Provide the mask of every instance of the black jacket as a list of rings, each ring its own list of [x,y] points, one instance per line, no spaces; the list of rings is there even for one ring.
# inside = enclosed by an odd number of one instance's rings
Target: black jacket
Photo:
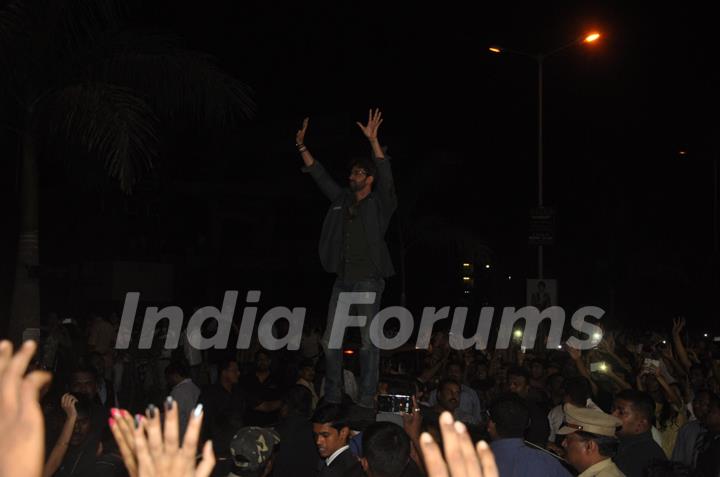
[[[365,475],[361,465],[356,457],[352,452],[350,448],[348,448],[335,458],[329,466],[324,466],[319,473],[319,477],[364,477]]]
[[[651,432],[649,431],[638,435],[620,437],[618,451],[613,460],[619,469],[628,477],[643,477],[645,474],[645,470],[650,464],[667,460],[662,448],[653,440]]]
[[[389,155],[381,160],[375,159],[377,174],[374,180],[374,189],[362,202],[359,212],[366,234],[372,260],[383,278],[395,274],[387,245],[384,239],[391,217],[397,207],[397,202]],[[339,273],[343,242],[343,210],[354,202],[354,193],[348,188],[341,188],[330,176],[321,164],[316,160],[312,166],[302,168],[303,172],[309,173],[323,193],[332,203],[325,217],[319,243],[319,253],[321,262],[325,270],[332,273]]]

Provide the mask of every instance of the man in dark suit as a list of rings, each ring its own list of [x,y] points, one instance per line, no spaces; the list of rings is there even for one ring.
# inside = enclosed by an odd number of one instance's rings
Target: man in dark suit
[[[319,250],[321,262],[326,271],[337,275],[329,303],[326,330],[321,342],[325,351],[326,371],[325,401],[340,404],[342,400],[343,350],[344,321],[350,316],[362,317],[359,323],[362,346],[359,353],[361,371],[359,395],[356,401],[368,417],[373,414],[379,375],[380,350],[378,346],[382,347],[382,336],[370,336],[371,322],[379,311],[386,278],[395,274],[385,236],[391,218],[397,207],[397,200],[389,157],[379,143],[378,130],[383,120],[380,110],[370,110],[367,125],[357,123],[372,148],[372,158],[360,158],[352,162],[347,188],[342,188],[313,157],[304,143],[308,122],[307,117],[296,136],[296,144],[305,166],[302,170],[310,175],[331,203],[324,221],[320,237]],[[348,300],[346,294],[351,292],[363,294],[350,299],[354,312],[344,311]]]
[[[318,477],[363,477],[364,473],[358,460],[353,454],[348,444],[351,430],[347,422],[346,414],[339,405],[331,404],[326,404],[318,407],[312,419],[313,429],[316,446],[321,457],[324,461]]]

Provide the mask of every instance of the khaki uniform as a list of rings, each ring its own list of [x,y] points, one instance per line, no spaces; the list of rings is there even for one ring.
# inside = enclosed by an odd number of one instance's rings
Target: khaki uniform
[[[610,458],[597,463],[590,467],[580,474],[579,473],[578,477],[625,477],[625,473],[624,475],[613,462]]]

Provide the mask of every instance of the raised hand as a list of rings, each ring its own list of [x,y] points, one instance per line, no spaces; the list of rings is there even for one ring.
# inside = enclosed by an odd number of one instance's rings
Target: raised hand
[[[576,361],[580,359],[582,354],[580,350],[572,347],[568,345],[565,345],[565,348],[568,353],[573,360]]]
[[[40,389],[50,382],[51,375],[43,371],[34,371],[25,375],[29,363],[36,350],[37,346],[34,341],[26,341],[17,353],[13,354],[13,345],[8,341],[1,341],[0,346],[0,456],[0,476],[5,477],[17,476],[30,477],[41,477],[44,460],[44,421],[38,398]]]
[[[195,458],[203,414],[201,404],[193,410],[181,448],[179,444],[178,408],[174,401],[168,400],[166,404],[165,425],[163,430],[160,420],[160,411],[153,405],[147,409],[145,417],[137,416],[134,424],[126,411],[113,411],[114,418],[110,422],[111,428],[131,477],[208,477],[216,462],[211,442],[207,441],[203,448],[201,461],[196,465]]]
[[[295,140],[297,148],[298,147],[302,147],[304,144],[305,135],[308,127],[309,119],[307,116],[303,121],[301,129],[296,132],[296,136]]]
[[[377,140],[377,134],[379,127],[383,122],[382,115],[381,111],[377,107],[373,112],[372,108],[369,112],[367,126],[357,121],[356,123],[363,133],[370,141]]]
[[[442,436],[445,459],[441,453],[439,447],[428,433],[422,433],[421,438],[423,456],[428,477],[498,477],[499,475],[493,454],[486,442],[480,441],[475,449],[465,426],[460,422],[454,422],[450,413],[444,412],[440,418],[440,429]]]
[[[685,325],[685,320],[683,317],[679,317],[675,319],[673,319],[673,328],[672,330],[673,336],[679,336],[683,329]]]
[[[403,427],[406,432],[411,438],[416,439],[420,436],[420,432],[422,421],[422,416],[420,409],[417,405],[416,399],[413,395],[412,399],[413,407],[411,413],[402,413]]]
[[[75,405],[77,402],[77,398],[69,393],[67,393],[62,396],[61,401],[61,406],[66,415],[70,419],[76,419],[77,415],[77,411]]]

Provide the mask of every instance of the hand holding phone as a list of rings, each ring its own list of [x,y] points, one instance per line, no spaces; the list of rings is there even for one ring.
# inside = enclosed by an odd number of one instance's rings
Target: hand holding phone
[[[401,413],[405,413],[407,414],[412,413],[413,409],[412,404],[412,396],[408,395],[390,394],[380,394],[377,398],[378,412]]]

